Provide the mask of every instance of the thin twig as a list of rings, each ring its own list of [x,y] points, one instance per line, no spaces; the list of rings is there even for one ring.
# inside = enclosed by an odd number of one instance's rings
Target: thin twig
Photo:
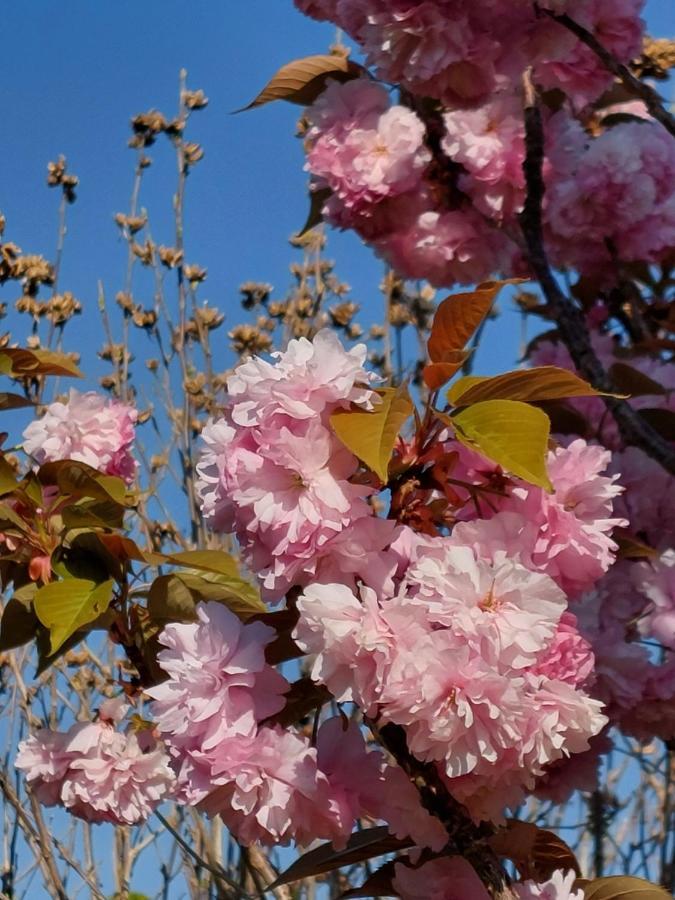
[[[557,14],[547,9],[541,9],[535,4],[540,12],[557,22],[572,33],[597,56],[607,70],[620,80],[626,89],[644,102],[651,116],[661,124],[675,138],[675,118],[665,107],[661,98],[653,88],[636,77],[627,66],[619,62],[614,55],[603,46],[592,33],[566,14]]]

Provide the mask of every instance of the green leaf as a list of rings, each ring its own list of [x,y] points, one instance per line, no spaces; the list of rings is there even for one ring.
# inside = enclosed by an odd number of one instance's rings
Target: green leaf
[[[220,550],[192,550],[171,554],[161,554],[161,560],[168,563],[189,568],[200,569],[210,572],[236,578],[240,577],[237,561],[230,555]]]
[[[0,454],[0,495],[4,495],[14,491],[17,487],[17,483],[16,474],[13,468],[4,455]]]
[[[198,602],[210,600],[222,603],[242,619],[247,619],[256,614],[265,612],[267,608],[252,585],[240,577],[214,573],[198,574],[187,572],[182,572],[160,576],[153,581],[148,596],[148,611],[152,620],[156,622],[181,621],[193,621],[195,617],[195,607]]]
[[[61,515],[64,525],[68,529],[99,528],[118,529],[123,527],[125,509],[113,500],[92,500],[85,497],[62,508]]]
[[[4,531],[11,530],[23,533],[27,530],[26,524],[20,516],[15,511],[11,506],[4,502],[0,502],[0,530]]]
[[[547,472],[546,463],[550,430],[549,418],[540,410],[523,402],[507,400],[490,400],[474,404],[450,417],[442,416],[443,420],[452,425],[460,442],[498,464],[507,471],[548,491],[553,491]]]
[[[584,894],[585,900],[672,900],[670,893],[664,889],[642,879],[628,876],[613,876],[594,879],[584,885]]]
[[[383,401],[371,412],[360,409],[340,410],[331,415],[331,423],[333,430],[345,446],[378,475],[382,482],[386,483],[388,479],[388,468],[401,428],[415,410],[406,385],[396,388],[387,388],[378,392]]]
[[[402,840],[390,835],[387,826],[378,826],[352,834],[343,850],[336,851],[331,843],[325,843],[303,855],[279,876],[267,889],[271,890],[294,881],[323,874],[348,865],[354,865],[366,860],[408,848],[413,845],[412,839]]]
[[[43,485],[56,485],[63,494],[106,501],[111,500],[122,506],[127,505],[128,501],[126,484],[122,479],[102,473],[92,467],[80,462],[72,460],[61,460],[46,463],[38,469],[38,478]]]
[[[114,580],[110,579],[99,584],[88,579],[69,578],[62,581],[53,582],[38,589],[34,599],[35,611],[40,621],[50,632],[50,654],[54,654],[64,642],[82,627],[93,621],[106,611],[113,597]]]
[[[0,621],[0,651],[4,651],[21,646],[33,640],[36,635],[39,625],[37,617],[33,609],[33,599],[37,590],[37,584],[31,582],[16,590],[5,606]]]
[[[330,79],[343,82],[356,78],[365,71],[363,67],[340,55],[325,54],[310,56],[295,60],[281,67],[252,102],[239,111],[244,111],[258,107],[277,100],[283,100],[304,106],[310,106],[325,89]]]
[[[0,351],[0,372],[16,377],[29,377],[41,375],[69,376],[83,378],[82,373],[67,355],[49,350],[31,350],[23,348],[5,348]]]
[[[448,391],[447,396],[450,403],[455,406],[466,406],[482,401],[503,399],[527,402],[538,402],[576,397],[601,396],[593,387],[570,371],[553,366],[546,366],[514,371],[491,377],[470,376],[459,380]]]

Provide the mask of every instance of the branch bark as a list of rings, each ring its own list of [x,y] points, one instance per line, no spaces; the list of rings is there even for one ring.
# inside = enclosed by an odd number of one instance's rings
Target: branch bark
[[[554,276],[547,257],[543,238],[542,207],[545,191],[542,169],[544,157],[544,133],[541,115],[530,73],[524,75],[525,101],[526,157],[523,165],[527,190],[524,208],[519,218],[527,249],[528,260],[556,320],[558,329],[576,367],[597,390],[612,394],[617,393],[616,389],[592,348],[587,327],[581,310],[560,288]],[[671,475],[675,475],[675,449],[624,400],[608,395],[604,401],[617,423],[621,436],[626,444],[637,447],[662,465]]]
[[[566,14],[556,14],[550,10],[537,8],[540,12],[557,22],[572,33],[597,56],[607,70],[620,80],[626,89],[644,102],[651,116],[661,124],[675,138],[675,118],[664,106],[661,98],[653,88],[636,77],[627,66],[619,62],[597,39],[592,33]]]

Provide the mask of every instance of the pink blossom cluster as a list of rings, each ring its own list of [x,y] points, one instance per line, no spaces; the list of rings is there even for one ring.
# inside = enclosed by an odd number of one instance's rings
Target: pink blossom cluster
[[[326,578],[338,569],[348,570],[353,576],[384,581],[388,577],[384,551],[394,537],[395,523],[374,517],[366,498],[373,489],[352,482],[359,463],[335,436],[328,425],[331,413],[352,403],[369,409],[379,399],[373,390],[374,376],[363,368],[366,352],[364,344],[346,352],[333,332],[324,329],[311,342],[303,338],[291,342],[272,364],[258,358],[242,363],[228,380],[230,402],[223,418],[210,422],[203,431],[204,448],[198,467],[198,490],[205,519],[215,530],[235,533],[247,562],[259,576],[267,598],[277,599],[292,586]]]
[[[513,888],[518,900],[584,900],[584,891],[580,888],[575,890],[574,886],[577,876],[573,871],[564,872],[558,869],[545,883],[537,883],[531,880],[515,884]]]
[[[57,401],[49,405],[41,418],[30,423],[23,433],[23,448],[38,464],[69,459],[84,463],[106,474],[122,478],[129,484],[134,480],[137,466],[132,454],[137,413],[135,408],[117,400],[107,398],[93,391],[82,393],[72,389],[66,402]]]
[[[169,678],[148,691],[160,732],[173,757],[181,802],[196,804],[210,815],[219,815],[242,843],[284,844],[292,840],[305,845],[320,837],[343,844],[351,833],[356,819],[366,816],[387,821],[393,833],[439,850],[448,841],[442,826],[420,806],[417,792],[400,769],[385,765],[380,752],[369,752],[360,729],[337,718],[325,721],[319,730],[315,747],[303,734],[265,721],[284,706],[284,694],[290,687],[284,678],[265,662],[265,647],[275,635],[273,629],[259,622],[243,624],[225,606],[212,602],[197,606],[197,623],[167,625],[159,638],[164,646],[157,659]]]
[[[425,124],[413,111],[403,106],[391,106],[385,88],[364,77],[342,84],[332,83],[306,113],[309,120],[307,168],[312,176],[314,190],[328,189],[332,192],[324,208],[326,219],[339,227],[354,229],[406,278],[426,278],[433,284],[469,283],[486,279],[495,270],[510,269],[516,248],[506,236],[493,227],[465,201],[452,208],[443,207],[425,180],[431,158]]]
[[[425,125],[413,111],[403,106],[390,104],[388,93],[383,86],[364,78],[341,84],[333,81],[308,111],[311,127],[308,135],[309,147],[306,169],[312,173],[315,189],[329,188],[346,215],[370,214],[379,201],[389,197],[395,197],[420,188],[422,172],[432,157],[425,145]]]
[[[614,489],[621,491],[613,497],[615,524],[628,529],[631,539],[645,543],[646,559],[621,559],[603,575],[578,586],[582,592],[574,606],[580,631],[592,647],[595,659],[592,694],[603,702],[611,722],[643,741],[657,737],[667,740],[675,739],[675,716],[672,712],[675,695],[675,574],[675,479],[657,462],[635,447],[625,446],[615,423],[599,398],[578,398],[566,401],[587,423],[586,433],[600,443],[590,449],[603,454],[602,444],[614,450],[609,467]],[[675,380],[671,366],[657,355],[626,353],[607,327],[607,316],[600,305],[591,311],[591,341],[596,354],[607,371],[618,364],[635,371],[636,384],[644,384],[644,390],[628,400],[635,409],[674,410]],[[544,339],[535,345],[529,359],[536,365],[555,365],[575,370],[569,355],[561,343]],[[580,442],[574,439],[569,448]]]
[[[552,493],[517,479],[505,479],[499,467],[455,441],[448,442],[445,449],[458,455],[452,477],[470,484],[497,488],[480,504],[480,514],[491,521],[489,531],[476,520],[458,525],[455,533],[480,550],[500,545],[508,552],[519,555],[527,565],[552,577],[569,596],[575,596],[593,586],[612,565],[617,546],[612,537],[613,528],[627,525],[626,520],[614,514],[613,505],[624,489],[617,482],[619,476],[603,474],[610,464],[611,454],[603,448],[578,438],[565,447],[559,446],[548,454],[548,474],[554,488]],[[469,509],[468,515],[473,519],[476,514]]]
[[[433,859],[415,868],[396,862],[393,886],[401,900],[489,900],[490,895],[469,862],[460,856]],[[518,900],[583,900],[583,890],[574,890],[575,873],[558,870],[545,883],[537,883],[531,880],[515,883],[512,888]]]
[[[367,714],[404,727],[409,748],[419,759],[439,763],[453,793],[476,818],[499,818],[509,785],[514,804],[553,761],[584,750],[606,722],[599,703],[581,689],[593,670],[591,650],[575,629],[574,619],[566,617],[566,596],[549,576],[528,568],[501,548],[492,553],[478,552],[459,535],[423,543],[394,595],[380,596],[365,586],[358,595],[344,584],[310,585],[296,603],[301,616],[294,636],[304,651],[315,656],[311,677],[327,686],[339,701],[355,701]]]
[[[461,0],[296,0],[296,5],[305,14],[338,24],[363,48],[367,62],[384,81],[398,83],[417,95],[437,98],[449,106],[479,103],[506,84],[516,82],[526,64],[535,65],[535,77],[544,87],[562,89],[580,106],[596,98],[611,84],[611,79],[591,51],[557,23],[537,13],[527,0],[480,0],[469,5]],[[566,13],[593,33],[613,54],[626,63],[639,54],[642,29],[640,14],[644,0],[547,0],[538,5],[555,13]]]
[[[77,817],[90,822],[134,825],[145,821],[161,802],[172,797],[175,786],[175,776],[169,765],[169,756],[148,729],[123,733],[115,729],[115,724],[123,718],[128,708],[124,701],[107,701],[102,704],[97,722],[76,723],[65,733],[43,728],[21,742],[15,764],[24,774],[36,798],[46,806],[62,805]]]
[[[652,263],[662,261],[675,243],[675,142],[657,121],[636,121],[622,123],[589,140],[570,171],[551,174],[547,191],[546,218],[554,261],[559,265],[577,269],[584,273],[600,273],[618,260],[625,263],[639,261]]]

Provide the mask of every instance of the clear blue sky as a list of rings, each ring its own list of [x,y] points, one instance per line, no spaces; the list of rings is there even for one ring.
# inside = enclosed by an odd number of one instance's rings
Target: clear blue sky
[[[134,156],[126,147],[129,116],[156,106],[170,115],[175,107],[178,69],[187,68],[191,87],[205,89],[211,101],[208,109],[194,118],[192,136],[204,144],[207,154],[190,179],[187,209],[187,259],[209,268],[209,279],[202,294],[227,312],[230,325],[238,321],[237,286],[246,279],[270,281],[281,293],[288,282],[288,235],[305,221],[306,205],[301,146],[292,136],[298,108],[281,103],[239,116],[229,114],[251,98],[278,66],[295,57],[326,50],[334,30],[300,16],[290,0],[142,0],[26,0],[3,4],[0,40],[0,97],[3,113],[0,147],[0,208],[8,219],[7,236],[28,251],[53,256],[58,195],[44,187],[46,163],[62,152],[81,181],[78,201],[69,212],[70,224],[61,288],[72,290],[85,305],[85,314],[77,325],[78,345],[86,332],[84,366],[100,372],[93,351],[100,330],[95,301],[97,279],[101,277],[110,298],[122,287],[126,252],[112,221],[113,213],[127,209]],[[373,310],[380,308],[377,287],[382,267],[353,235],[331,235],[330,254],[337,259],[339,273],[354,287],[354,298]],[[170,212],[173,159],[166,146],[151,153],[157,162],[146,178],[143,199],[154,221],[153,236],[159,243],[172,243]],[[506,308],[501,320],[491,328],[478,365],[482,371],[496,371],[512,365],[518,346],[518,317]],[[675,30],[672,0],[648,0],[650,31],[663,34]],[[13,287],[0,292],[0,299],[15,300]]]

